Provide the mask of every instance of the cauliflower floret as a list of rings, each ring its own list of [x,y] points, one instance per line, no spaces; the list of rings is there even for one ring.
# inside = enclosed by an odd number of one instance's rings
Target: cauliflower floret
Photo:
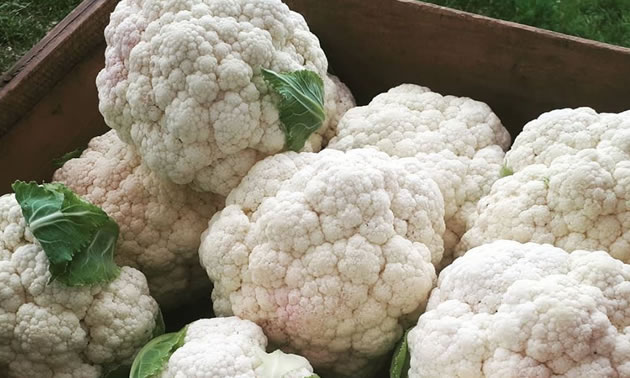
[[[180,186],[162,179],[147,169],[131,146],[124,144],[113,130],[92,140],[80,158],[72,159],[65,163],[63,167],[55,172],[53,180],[63,183],[83,198],[100,207],[119,224],[120,232],[115,257],[117,263],[139,269],[146,275],[152,295],[163,308],[171,308],[197,298],[210,290],[210,283],[198,261],[198,250],[201,234],[207,227],[207,222],[215,212],[223,207],[225,198],[211,193],[198,193],[185,186]]]
[[[70,287],[55,281],[48,283],[51,277],[47,256],[26,225],[21,209],[13,194],[0,196],[0,369],[10,377],[66,377],[97,378],[110,368],[130,361],[134,354],[151,338],[159,317],[158,303],[150,296],[145,277],[138,271],[129,267],[123,267],[118,277],[110,283],[92,286]]]
[[[486,104],[467,98],[441,95],[421,86],[410,84],[403,84],[377,96],[366,106],[351,109],[339,120],[337,135],[328,143],[329,148],[345,151],[355,148],[371,147],[398,158],[415,157],[441,189],[445,204],[446,233],[444,237],[445,251],[441,266],[447,266],[452,260],[455,247],[475,216],[475,208],[479,199],[489,192],[492,183],[498,179],[505,152],[510,143],[510,136],[497,117]]]
[[[577,154],[580,150],[589,149],[605,150],[615,161],[630,160],[630,110],[620,114],[608,113],[599,114],[591,108],[583,107],[574,109],[558,109],[543,114],[539,117],[525,125],[521,133],[517,136],[511,149],[506,154],[504,163],[515,172],[519,171],[530,165],[537,164],[543,164],[548,166],[558,157]]]
[[[305,356],[316,368],[347,376],[369,376],[392,348],[406,326],[417,318],[434,283],[435,271],[432,261],[440,262],[443,246],[444,219],[443,200],[437,185],[421,171],[415,171],[404,159],[394,160],[379,151],[357,149],[346,153],[327,149],[319,153],[287,153],[272,156],[258,163],[227,198],[226,208],[211,219],[208,230],[204,232],[199,253],[201,261],[214,285],[212,297],[215,313],[220,316],[235,315],[255,322],[261,326],[273,344]]]
[[[482,198],[478,205],[478,216],[471,228],[462,238],[457,248],[457,255],[461,255],[471,248],[494,240],[507,239],[523,242],[549,243],[570,252],[577,249],[592,250],[604,250],[626,263],[630,262],[630,159],[616,160],[621,156],[603,148],[582,150],[574,154],[560,156],[551,161],[550,165],[536,164],[527,166],[497,181],[493,186],[488,196]]]
[[[313,376],[313,369],[307,360],[301,356],[284,354],[280,350],[268,355],[265,351],[267,340],[261,328],[251,321],[240,319],[236,317],[217,318],[197,320],[186,327],[183,345],[178,348],[170,357],[158,376],[164,378],[186,377],[191,378],[222,377],[257,378],[303,378]]]
[[[500,240],[473,249],[440,272],[437,288],[433,290],[426,311],[408,335],[409,352],[411,356],[409,377],[513,377],[517,376],[556,377],[630,377],[630,311],[627,304],[630,299],[630,266],[612,258],[605,252],[576,251],[570,254],[550,245]]]
[[[134,145],[150,169],[178,184],[189,184],[198,190],[227,195],[258,159],[283,150],[285,141],[274,99],[262,77],[261,66],[281,73],[307,69],[316,72],[324,81],[326,121],[307,141],[305,150],[318,151],[338,117],[354,103],[340,98],[347,98],[347,87],[339,88],[327,74],[328,63],[317,38],[309,30],[303,17],[278,0],[202,0],[198,1],[122,0],[117,6],[105,31],[106,42],[105,67],[98,76],[99,108],[107,124],[117,131],[124,142]]]

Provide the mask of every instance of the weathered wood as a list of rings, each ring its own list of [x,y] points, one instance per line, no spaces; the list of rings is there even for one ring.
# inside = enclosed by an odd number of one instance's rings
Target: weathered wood
[[[14,126],[16,121],[28,113],[38,101],[50,91],[53,86],[65,76],[72,73],[72,68],[104,41],[103,31],[109,20],[109,15],[119,0],[84,0],[79,6],[60,22],[34,47],[10,69],[8,73],[0,78],[0,138]]]
[[[589,105],[600,111],[618,111],[630,109],[630,50],[452,10],[411,0],[286,0],[290,7],[304,15],[312,29],[319,37],[333,69],[348,85],[361,103],[366,103],[376,94],[403,82],[422,84],[442,93],[468,96],[488,102],[515,135],[525,122],[552,108]],[[103,29],[118,0],[86,0],[17,64],[0,89],[0,193],[8,192],[10,183],[17,179],[49,180],[52,172],[51,160],[87,142],[89,138],[107,131],[98,110],[94,78],[103,65]]]
[[[23,180],[50,181],[53,171],[52,160],[81,146],[85,146],[90,139],[109,130],[105,124],[98,110],[98,99],[94,78],[104,65],[104,44],[95,49],[73,68],[71,74],[65,76],[7,133],[0,138],[0,194],[11,191],[10,184],[18,179]]]
[[[508,22],[501,21],[416,1],[362,0],[325,1],[320,0],[285,0],[292,9],[303,14],[313,32],[319,37],[333,69],[350,87],[361,103],[366,103],[376,94],[403,82],[411,82],[427,86],[440,93],[467,96],[486,102],[491,106],[514,135],[526,122],[551,109],[563,107],[591,106],[597,110],[615,112],[630,109],[630,49],[618,47]]]

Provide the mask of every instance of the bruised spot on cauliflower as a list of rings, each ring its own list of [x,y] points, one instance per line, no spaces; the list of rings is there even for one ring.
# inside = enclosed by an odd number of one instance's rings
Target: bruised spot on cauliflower
[[[402,160],[393,160],[383,153],[366,149],[346,152],[327,149],[319,153],[287,153],[275,155],[257,163],[234,191],[228,196],[226,208],[213,217],[202,237],[200,259],[214,285],[212,297],[215,313],[221,316],[235,315],[253,321],[261,326],[272,344],[305,356],[317,369],[347,376],[369,376],[392,348],[406,326],[417,318],[434,283],[435,271],[432,261],[440,261],[443,249],[444,215],[442,195],[434,181]]]

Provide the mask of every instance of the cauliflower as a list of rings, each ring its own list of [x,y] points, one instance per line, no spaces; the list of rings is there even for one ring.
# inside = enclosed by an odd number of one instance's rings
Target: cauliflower
[[[252,322],[234,317],[223,317],[225,318],[201,319],[188,325],[178,332],[163,335],[153,340],[138,353],[131,370],[131,376],[148,376],[164,378],[185,377],[189,378],[228,377],[251,378],[314,378],[313,369],[305,358],[297,355],[285,354],[279,350],[269,354],[265,350],[268,341],[261,328]]]
[[[223,207],[225,198],[209,193],[198,193],[184,186],[179,186],[159,178],[142,163],[132,147],[120,142],[114,130],[92,140],[80,158],[70,160],[54,174],[53,179],[66,185],[79,195],[101,208],[119,224],[121,232],[115,257],[117,264],[131,266],[142,271],[147,278],[152,295],[163,308],[171,308],[187,302],[210,290],[210,282],[199,264],[198,251],[201,233],[207,228],[207,222],[215,212]]]
[[[142,273],[130,267],[123,267],[110,282],[72,287],[62,283],[62,278],[53,276],[54,269],[40,243],[34,236],[27,224],[15,194],[8,194],[0,197],[0,369],[2,376],[15,377],[66,377],[97,378],[120,365],[130,363],[135,353],[150,339],[164,330],[158,305],[150,295],[146,280]]]
[[[178,184],[189,184],[197,190],[212,192],[226,196],[258,159],[285,149],[282,114],[276,107],[277,97],[266,84],[261,67],[284,73],[306,70],[314,73],[322,83],[324,93],[321,106],[323,124],[307,141],[305,150],[317,151],[335,126],[332,122],[354,103],[346,87],[337,85],[327,74],[328,62],[316,36],[311,33],[303,17],[292,11],[279,0],[122,0],[115,9],[105,30],[106,43],[105,67],[98,75],[99,108],[107,124],[118,132],[123,141],[134,146],[150,169]]]
[[[214,215],[202,237],[200,259],[214,285],[212,296],[215,313],[219,316],[236,316],[253,321],[262,327],[272,344],[303,355],[318,369],[342,375],[368,377],[392,348],[406,326],[415,320],[422,309],[435,280],[435,270],[431,260],[438,262],[442,256],[444,224],[443,199],[435,182],[402,160],[393,160],[379,151],[359,149],[346,152],[326,149],[319,153],[285,153],[272,156],[256,164],[238,187],[231,192],[226,201],[226,208]]]
[[[471,99],[452,96],[443,96],[424,87],[411,84],[403,84],[375,97],[367,106],[353,108],[345,113],[339,122],[337,136],[330,141],[328,147],[344,151],[355,148],[370,147],[384,152],[393,157],[415,157],[440,188],[444,198],[446,223],[444,267],[452,260],[453,250],[475,215],[476,204],[481,197],[489,192],[493,182],[499,178],[499,172],[504,156],[504,151],[510,144],[510,135],[487,105]]]
[[[548,245],[501,240],[472,249],[440,273],[437,287],[431,294],[426,312],[419,318],[418,323],[408,334],[410,361],[409,377],[630,377],[630,309],[627,304],[630,299],[630,266],[612,258],[605,252],[574,251],[570,254],[561,249]]]
[[[543,114],[535,120],[529,122],[515,140],[513,145],[505,157],[506,166],[516,173],[529,165],[542,164],[549,166],[555,158],[567,155],[573,155],[584,149],[597,149],[611,156],[617,161],[630,159],[630,110],[620,114],[608,113],[599,114],[591,108],[584,107],[573,109],[558,109]]]
[[[506,155],[506,161],[515,173],[501,179],[494,184],[489,195],[479,202],[477,218],[463,237],[457,249],[457,255],[461,255],[471,248],[494,240],[509,239],[524,242],[548,243],[570,252],[578,249],[607,251],[614,257],[629,264],[630,260],[630,143],[630,113],[598,115],[589,109],[554,111],[527,125],[522,133],[516,138],[514,146]]]

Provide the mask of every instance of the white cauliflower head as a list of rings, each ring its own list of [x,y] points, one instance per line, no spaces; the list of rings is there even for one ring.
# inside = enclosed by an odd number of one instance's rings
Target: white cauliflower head
[[[0,197],[0,370],[9,377],[39,377],[43,378],[64,377],[98,378],[109,369],[121,364],[130,363],[134,355],[152,336],[160,319],[158,304],[150,295],[146,280],[142,273],[130,267],[123,267],[116,279],[106,284],[77,287],[69,287],[57,281],[50,282],[49,261],[45,253],[26,225],[21,208],[12,193]]]
[[[592,250],[604,250],[626,263],[630,262],[630,117],[630,113],[598,115],[590,109],[565,109],[551,112],[530,123],[516,139],[514,146],[506,155],[506,163],[516,172],[497,181],[488,195],[478,203],[478,216],[457,247],[457,254],[463,254],[469,249],[493,240],[508,239],[524,242],[548,243],[570,252],[577,249]]]
[[[199,264],[198,251],[201,233],[207,228],[207,222],[215,212],[223,207],[225,198],[211,193],[198,193],[185,186],[177,185],[162,179],[148,169],[140,160],[133,147],[125,144],[117,136],[114,130],[92,139],[81,157],[69,160],[53,175],[53,180],[65,184],[77,194],[101,208],[116,221],[120,228],[115,260],[120,265],[127,265],[141,270],[147,278],[152,295],[163,308],[171,308],[190,301],[210,289],[210,282]]]
[[[475,248],[446,268],[440,274],[437,288],[433,290],[426,310],[408,336],[409,351],[411,356],[409,377],[514,377],[518,376],[539,377],[630,377],[630,310],[627,305],[630,298],[630,266],[612,258],[605,252],[576,251],[570,254],[554,246],[501,240]]]
[[[347,152],[326,149],[319,153],[290,153],[275,155],[258,163],[228,197],[225,209],[214,216],[202,238],[200,259],[214,285],[213,302],[215,313],[220,316],[234,315],[257,322],[273,344],[305,356],[316,368],[347,376],[370,376],[378,362],[394,345],[409,321],[414,321],[423,307],[436,277],[433,263],[439,262],[442,254],[444,225],[443,200],[437,185],[424,174],[406,167],[403,160],[394,160],[379,151],[358,149]]]
[[[347,88],[337,88],[336,82],[327,76],[328,62],[316,36],[310,32],[303,16],[291,11],[279,0],[122,0],[113,13],[105,32],[106,43],[105,67],[98,76],[99,108],[109,126],[116,129],[124,142],[134,145],[150,169],[178,184],[189,184],[198,190],[227,195],[258,159],[283,150],[285,141],[275,103],[276,99],[262,78],[261,67],[279,72],[292,72],[305,69],[317,73],[324,82],[324,107],[326,118],[323,124],[307,141],[306,150],[318,151],[328,130],[335,127],[330,123],[353,104],[338,99],[347,96]]]
[[[144,361],[144,356],[159,352],[164,356],[162,366],[158,366],[155,376],[162,378],[174,378],[178,377],[197,378],[220,377],[259,378],[305,378],[314,376],[313,370],[309,362],[302,356],[287,354],[277,350],[272,353],[266,353],[267,340],[261,328],[253,322],[235,317],[221,317],[223,318],[201,319],[193,322],[177,333],[163,335],[145,347],[137,356],[134,365],[141,365]],[[158,345],[168,343],[174,346],[166,352],[153,349],[153,344]]]
[[[444,96],[427,88],[411,84],[403,84],[377,96],[366,106],[349,109],[339,122],[337,134],[327,147],[345,151],[355,148],[370,147],[384,152],[393,157],[416,157],[427,172],[438,184],[444,197],[446,224],[444,265],[450,263],[454,248],[474,217],[476,204],[481,197],[489,192],[492,183],[498,179],[505,149],[509,147],[511,137],[498,118],[486,104],[466,97]]]
[[[513,146],[506,154],[505,163],[512,171],[517,172],[532,164],[543,164],[549,166],[555,158],[567,155],[573,155],[584,149],[596,149],[604,151],[617,161],[630,159],[630,110],[620,114],[610,113],[603,113],[599,114],[591,108],[583,107],[574,109],[558,109],[543,114],[536,119],[525,125],[521,133],[515,138]]]

